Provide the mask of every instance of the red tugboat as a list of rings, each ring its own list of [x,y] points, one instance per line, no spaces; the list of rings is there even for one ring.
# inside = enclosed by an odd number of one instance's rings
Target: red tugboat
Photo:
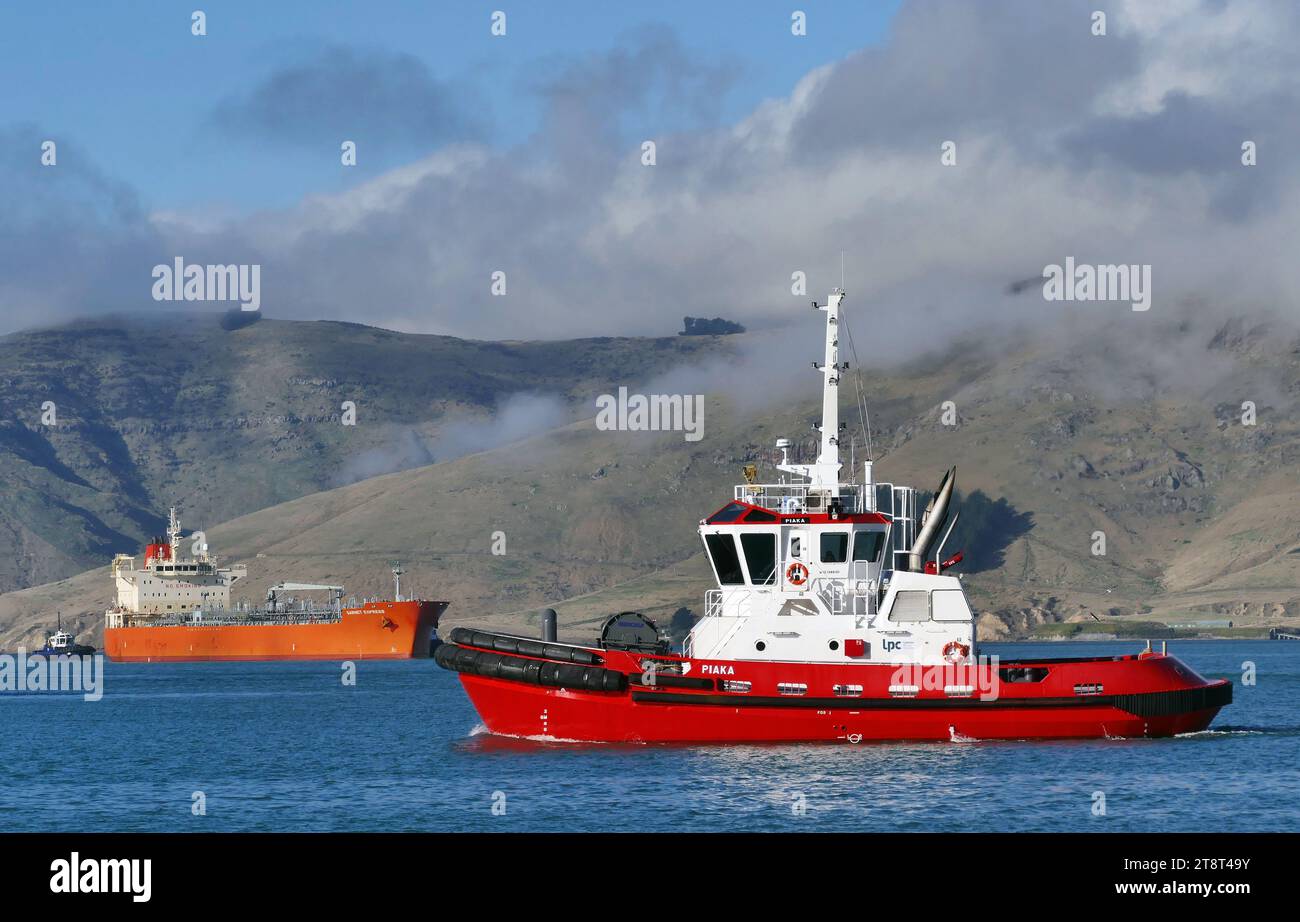
[[[961,558],[941,554],[957,517],[948,515],[955,487],[955,468],[949,471],[918,522],[914,489],[874,481],[871,461],[864,462],[861,481],[842,482],[838,440],[839,328],[843,291],[836,289],[821,309],[827,314],[820,451],[812,464],[789,463],[789,441],[781,440],[780,482],[738,484],[732,501],[700,522],[700,534],[719,587],[707,593],[706,610],[686,641],[682,655],[673,655],[651,621],[632,611],[610,617],[596,645],[579,645],[457,628],[435,654],[438,663],[456,672],[489,732],[520,737],[599,742],[710,742],[1017,739],[1161,737],[1205,729],[1233,696],[1228,680],[1207,681],[1175,657],[1148,648],[1133,655],[1004,661],[977,655],[974,618],[959,578],[944,572]]]

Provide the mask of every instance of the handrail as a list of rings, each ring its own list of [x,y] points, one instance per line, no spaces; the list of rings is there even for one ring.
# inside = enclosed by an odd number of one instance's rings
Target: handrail
[[[797,512],[816,511],[824,508],[820,503],[824,497],[829,503],[829,490],[806,483],[745,484],[734,485],[733,499],[785,514]],[[862,485],[853,482],[839,485],[839,502],[846,513],[858,513],[864,510]],[[809,504],[809,498],[819,500],[816,504]]]

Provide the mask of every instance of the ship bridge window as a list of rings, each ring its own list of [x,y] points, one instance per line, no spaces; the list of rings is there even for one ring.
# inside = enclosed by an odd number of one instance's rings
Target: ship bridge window
[[[773,585],[776,580],[776,534],[741,534],[740,539],[752,583],[756,585]]]
[[[859,531],[855,533],[852,560],[876,562],[879,558],[884,538],[884,533],[880,531]]]
[[[760,509],[754,508],[745,517],[744,521],[752,523],[759,522],[764,523],[768,523],[777,521],[777,516],[770,512]]]
[[[849,536],[848,532],[836,532],[832,533],[823,533],[820,537],[820,558],[822,563],[842,563],[846,561],[848,556]]]
[[[895,600],[888,616],[889,620],[895,622],[923,622],[931,620],[930,601],[930,593],[926,590],[910,590],[896,592]]]
[[[745,581],[733,538],[730,534],[710,534],[705,536],[707,548],[721,585],[743,585]]]
[[[733,502],[729,504],[707,519],[708,523],[729,523],[737,521],[742,517],[749,507],[742,504]]]

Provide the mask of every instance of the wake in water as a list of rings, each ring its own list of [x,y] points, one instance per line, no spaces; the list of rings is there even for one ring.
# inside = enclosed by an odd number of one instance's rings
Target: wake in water
[[[1175,738],[1184,739],[1208,737],[1246,735],[1291,736],[1300,735],[1300,727],[1265,727],[1233,726],[1229,725],[1200,731],[1177,734]]]
[[[613,746],[642,746],[646,744],[637,742],[627,742],[616,744],[610,744],[552,736],[545,734],[522,735],[498,733],[491,731],[484,723],[480,722],[470,729],[465,741],[476,748],[531,748],[518,746],[522,743],[557,744],[609,748]]]

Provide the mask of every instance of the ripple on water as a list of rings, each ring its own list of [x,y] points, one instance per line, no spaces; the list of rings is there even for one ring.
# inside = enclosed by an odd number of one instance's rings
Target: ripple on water
[[[1241,676],[1242,662],[1255,662],[1260,684],[1234,687],[1235,701],[1209,730],[1165,740],[1118,740],[695,746],[605,745],[500,737],[487,732],[454,675],[424,662],[357,662],[357,686],[343,686],[337,664],[108,664],[103,700],[0,696],[0,756],[9,770],[0,774],[0,814],[7,828],[31,830],[680,830],[1206,830],[1294,829],[1300,826],[1291,766],[1300,761],[1300,646],[1261,642],[1180,643],[1174,651],[1203,675]],[[1066,655],[1060,645],[1007,647],[1003,655]],[[1129,652],[1132,645],[1089,645],[1087,653]],[[206,817],[191,814],[195,791],[206,795]],[[1105,796],[1105,815],[1093,811],[1098,792]]]

